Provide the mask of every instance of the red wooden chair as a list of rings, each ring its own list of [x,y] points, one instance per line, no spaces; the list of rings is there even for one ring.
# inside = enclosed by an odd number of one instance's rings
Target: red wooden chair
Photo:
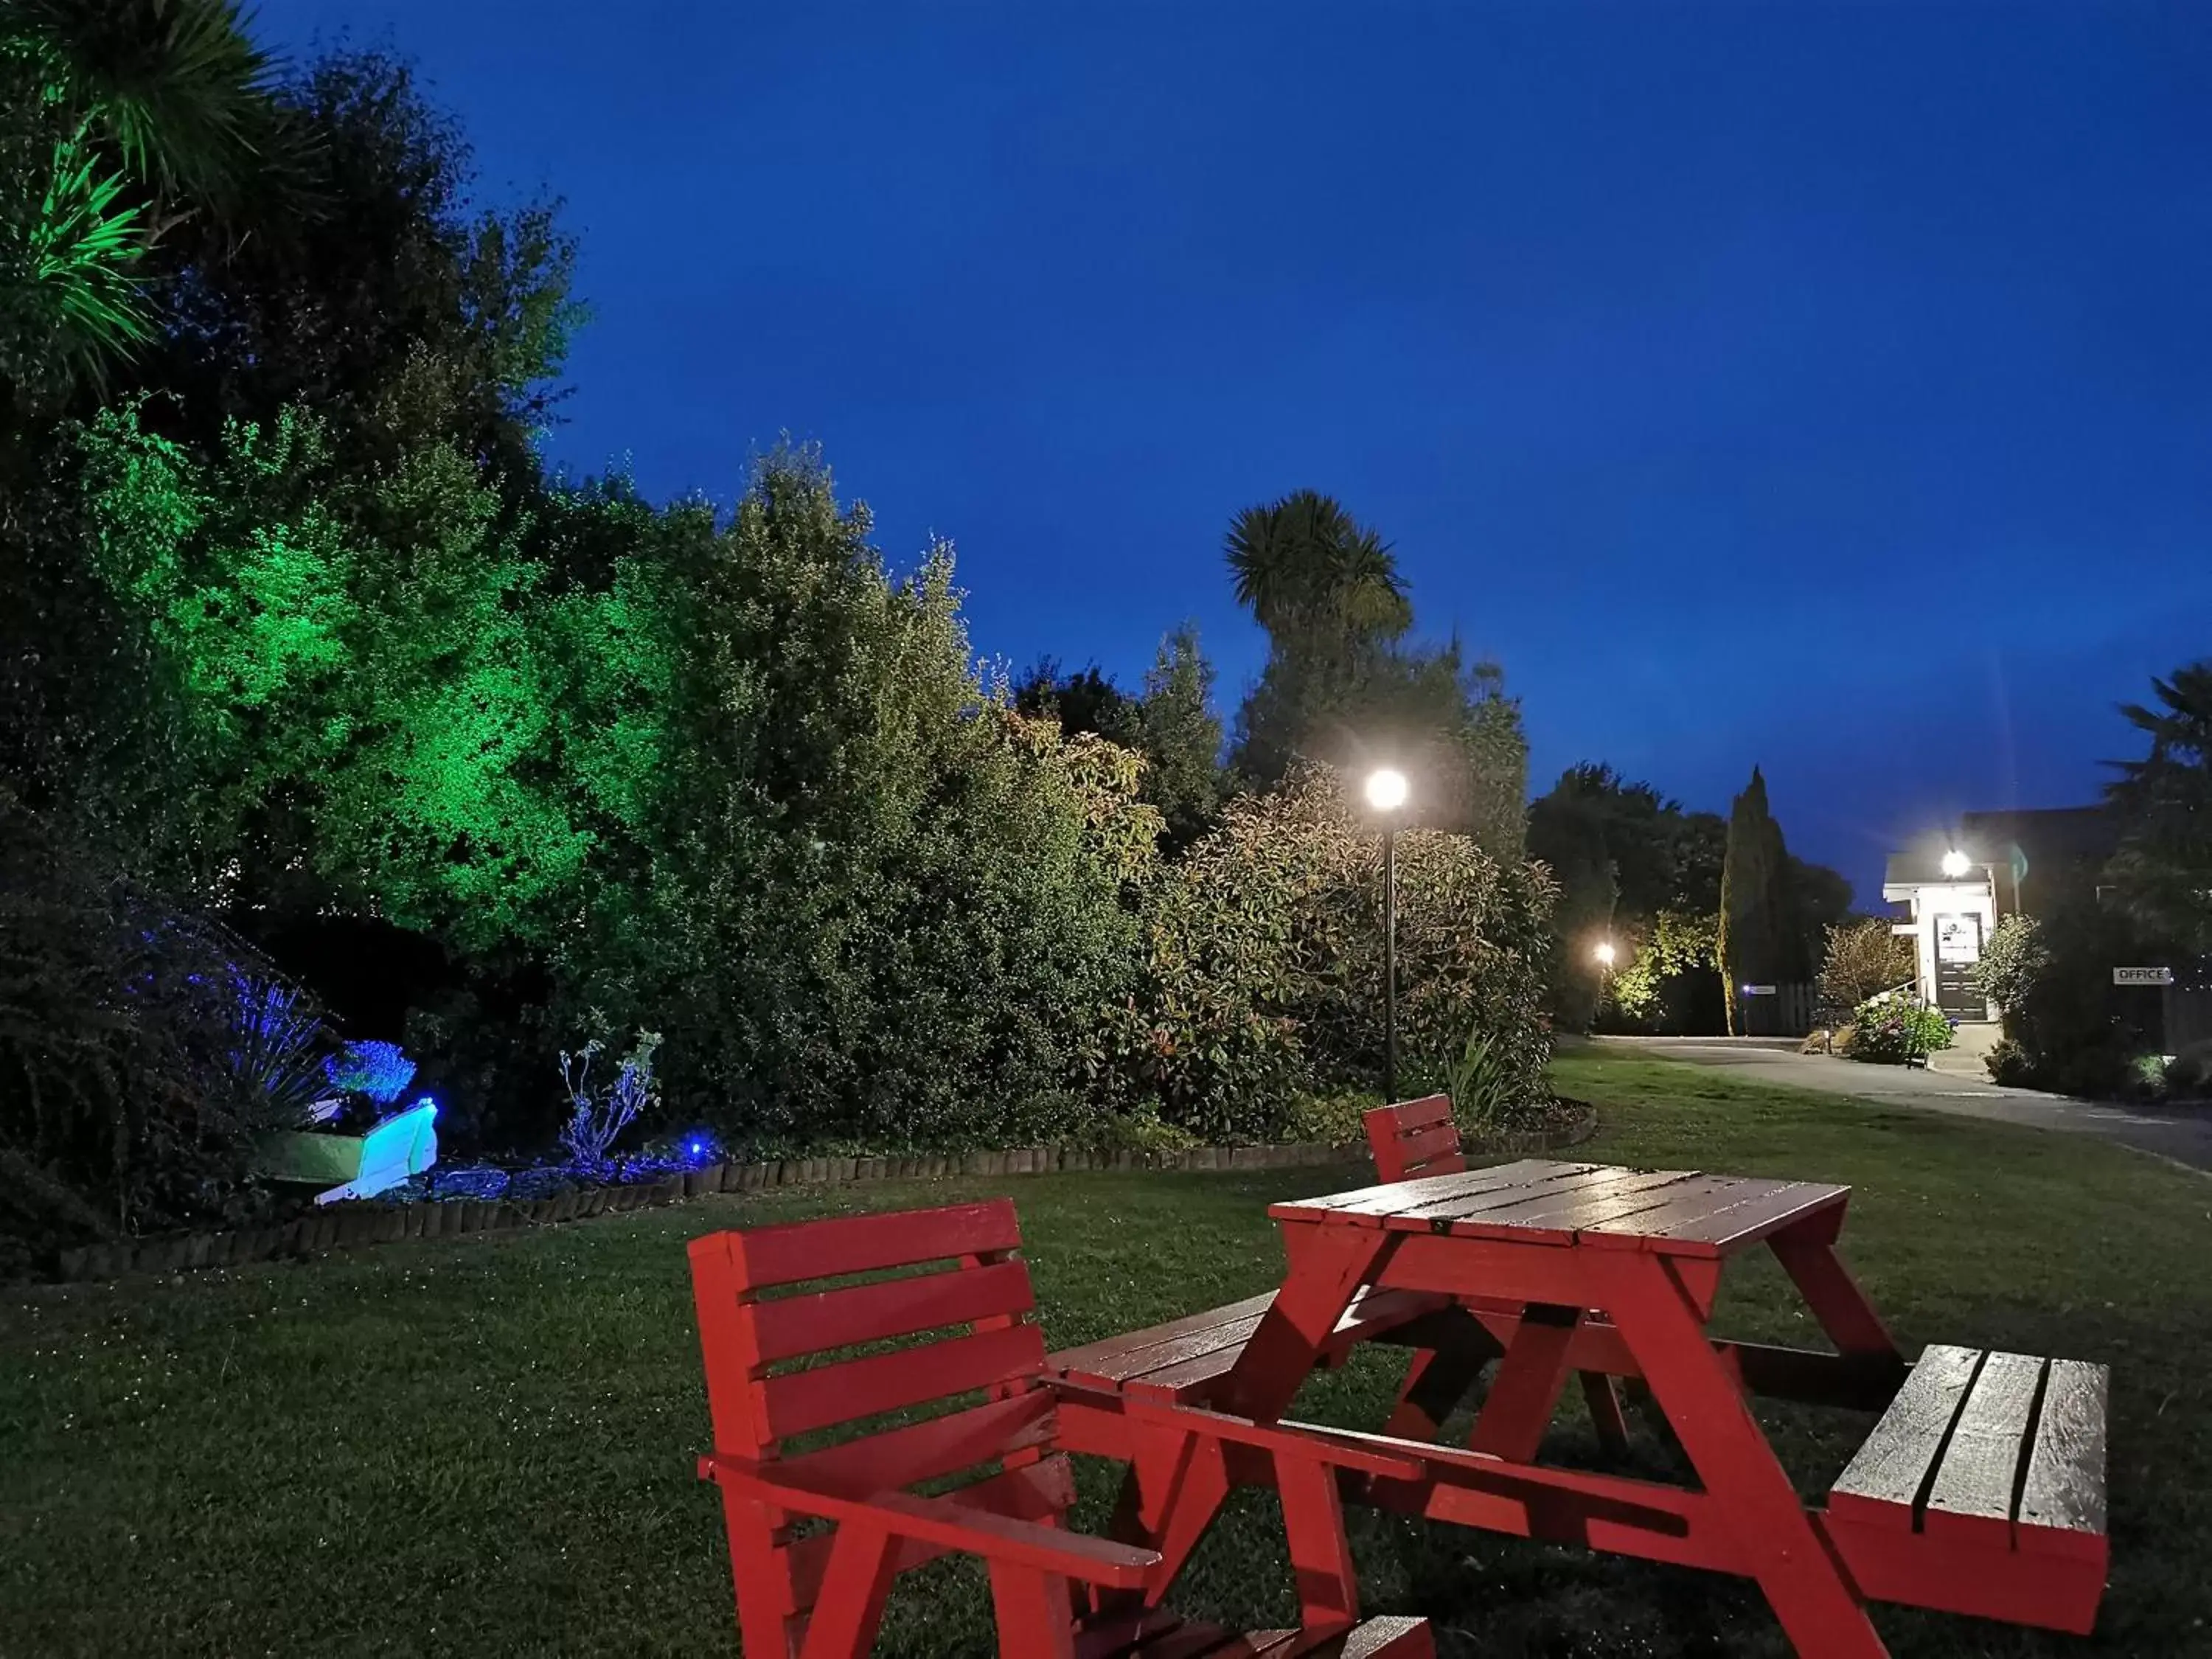
[[[973,1554],[988,1563],[1001,1655],[1042,1659],[1312,1654],[1424,1659],[1433,1649],[1423,1620],[1359,1620],[1332,1468],[1402,1475],[1418,1469],[1402,1458],[1304,1431],[1164,1406],[1141,1407],[1141,1419],[1060,1399],[1042,1382],[1046,1352],[1009,1200],[931,1210],[843,1218],[717,1233],[691,1242],[690,1255],[716,1449],[699,1467],[722,1490],[743,1647],[749,1659],[855,1659],[871,1649],[896,1575],[950,1552]],[[1306,1628],[1246,1636],[1178,1620],[1158,1608],[1164,1558],[1158,1551],[1070,1532],[1064,1522],[1074,1486],[1060,1432],[1062,1414],[1087,1413],[1088,1441],[1139,1449],[1147,1462],[1203,1441],[1218,1462],[1230,1447],[1247,1460],[1257,1446],[1300,1480],[1282,1482]],[[950,1403],[953,1408],[913,1421],[914,1408]],[[795,1522],[833,1522],[830,1529],[800,1536]],[[851,1281],[930,1263],[938,1270]],[[858,1431],[822,1443],[840,1425]]]
[[[1386,1183],[1463,1172],[1467,1167],[1449,1097],[1439,1094],[1368,1109],[1362,1119],[1380,1180]],[[1447,1382],[1437,1370],[1436,1355],[1418,1353],[1389,1425],[1391,1433],[1432,1433],[1452,1403],[1443,1395],[1456,1393],[1457,1373]],[[1604,1373],[1586,1371],[1577,1374],[1594,1428],[1602,1446],[1616,1454],[1626,1448],[1626,1422],[1614,1381]],[[1507,1448],[1478,1444],[1476,1449],[1504,1451]]]

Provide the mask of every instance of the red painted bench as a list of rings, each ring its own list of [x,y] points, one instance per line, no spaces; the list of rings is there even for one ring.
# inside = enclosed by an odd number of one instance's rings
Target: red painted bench
[[[1263,1424],[1158,1402],[1065,1401],[1039,1384],[1048,1368],[1012,1204],[1003,1200],[927,1211],[852,1217],[718,1233],[691,1242],[690,1256],[716,1450],[698,1467],[722,1492],[741,1636],[748,1659],[855,1659],[871,1649],[896,1575],[950,1552],[980,1556],[988,1565],[1001,1654],[1028,1659],[1201,1659],[1255,1655],[1422,1659],[1434,1651],[1425,1620],[1357,1618],[1357,1590],[1336,1495],[1339,1472],[1401,1479],[1417,1468],[1404,1457],[1322,1429]],[[1261,1463],[1280,1489],[1303,1628],[1243,1635],[1176,1618],[1158,1605],[1172,1571],[1161,1551],[1070,1532],[1071,1449],[1114,1449],[1156,1468]],[[830,1529],[798,1536],[794,1522],[830,1522]]]
[[[2109,1549],[2106,1520],[2106,1368],[2089,1363],[1930,1346],[1828,1495],[1824,1524],[1864,1596],[2086,1634],[2091,1630],[2107,1576]]]

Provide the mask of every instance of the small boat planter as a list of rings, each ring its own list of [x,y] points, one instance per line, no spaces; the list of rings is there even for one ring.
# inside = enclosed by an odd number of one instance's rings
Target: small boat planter
[[[361,1136],[313,1131],[282,1131],[269,1135],[258,1148],[256,1172],[270,1180],[314,1188],[317,1204],[371,1197],[427,1170],[437,1162],[434,1101],[426,1097],[415,1105],[383,1120]]]

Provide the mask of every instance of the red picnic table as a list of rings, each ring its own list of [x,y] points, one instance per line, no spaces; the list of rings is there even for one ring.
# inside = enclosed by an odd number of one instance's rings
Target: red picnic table
[[[1276,1295],[1053,1357],[1047,1364],[1071,1397],[1105,1390],[1267,1422],[1279,1420],[1309,1375],[1356,1340],[1395,1340],[1420,1350],[1391,1427],[1403,1428],[1408,1401],[1429,1396],[1411,1420],[1433,1427],[1488,1360],[1498,1362],[1466,1449],[1425,1444],[1419,1477],[1341,1476],[1347,1497],[1432,1518],[1745,1576],[1757,1581],[1800,1654],[1830,1659],[1875,1659],[1887,1652],[1863,1605],[1878,1599],[2076,1631],[2088,1630],[2106,1579],[2103,1367],[1943,1346],[1910,1366],[1836,1251],[1850,1189],[1838,1185],[1533,1159],[1276,1204],[1289,1269]],[[1539,1463],[1539,1447],[1568,1375],[1642,1378],[1693,1468],[1696,1487]],[[1821,1510],[1808,1510],[1749,1407],[1753,1394],[1884,1413]],[[1706,1330],[1724,1267],[1756,1246],[1771,1251],[1834,1348],[1832,1353],[1714,1340]],[[1122,1525],[1161,1549],[1163,1583],[1186,1559],[1237,1475],[1218,1461],[1210,1471],[1162,1471],[1149,1492],[1126,1495]]]

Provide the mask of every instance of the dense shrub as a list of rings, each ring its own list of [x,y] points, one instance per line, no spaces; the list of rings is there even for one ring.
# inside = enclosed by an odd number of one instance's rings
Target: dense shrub
[[[1380,842],[1328,774],[1308,773],[1279,793],[1232,801],[1221,830],[1195,843],[1178,863],[1156,871],[1144,889],[1138,982],[1110,1008],[1091,1067],[1108,1097],[1157,1097],[1163,1115],[1211,1139],[1276,1137],[1286,1133],[1299,1095],[1373,1086],[1381,1075],[1384,1041]],[[1466,836],[1413,830],[1399,836],[1401,1091],[1437,1085],[1478,1033],[1503,1115],[1540,1099],[1551,1038],[1543,1010],[1549,884],[1534,866],[1498,864]]]
[[[2136,993],[2114,991],[2110,971],[2115,963],[2159,959],[2161,953],[2126,912],[2108,908],[2086,895],[2040,920],[2008,915],[1994,930],[1978,971],[1980,984],[2000,1010],[2005,1036],[2002,1057],[1991,1054],[1991,1072],[2001,1082],[2087,1097],[2113,1096],[2129,1086],[2135,1056],[2154,1044],[2155,1031],[2137,1029],[2152,1022],[2156,1000]]]
[[[1090,771],[1134,760],[1102,743],[1063,742],[1048,723],[1020,721],[975,672],[952,585],[949,550],[935,550],[911,579],[894,580],[871,544],[865,507],[842,508],[817,457],[784,452],[764,462],[728,526],[672,538],[654,569],[634,571],[641,611],[663,618],[672,674],[648,766],[623,775],[635,796],[599,855],[629,876],[591,885],[582,927],[565,951],[568,1002],[666,1036],[659,1063],[671,1109],[725,1134],[935,1143],[1029,1134],[1075,1070],[1077,1043],[1127,975],[1133,931],[1117,861],[1157,842],[1159,822],[1100,807]]]

